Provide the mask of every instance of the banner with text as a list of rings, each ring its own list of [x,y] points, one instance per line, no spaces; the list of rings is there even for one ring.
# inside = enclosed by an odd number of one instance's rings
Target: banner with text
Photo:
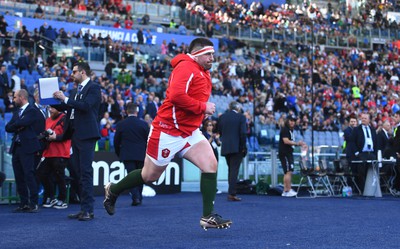
[[[101,33],[101,37],[106,37],[109,35],[114,40],[120,40],[124,42],[131,42],[136,43],[138,42],[137,35],[137,30],[133,30],[121,29],[110,27],[100,26],[96,26],[85,24],[68,23],[61,21],[47,20],[30,18],[26,18],[6,15],[5,19],[9,26],[7,28],[8,31],[18,32],[18,31],[23,25],[26,26],[27,30],[31,32],[36,28],[38,29],[46,22],[50,26],[58,31],[60,28],[64,28],[66,32],[73,32],[78,33],[81,29],[84,35],[88,30],[91,34],[95,34],[97,35]],[[158,33],[154,32],[152,35],[152,45],[161,45],[164,39],[169,43],[174,38],[176,42],[179,46],[182,43],[189,44],[196,36],[187,36],[174,34],[162,33]],[[218,39],[212,39],[214,46],[215,50],[218,51]],[[144,35],[144,40],[146,38]],[[144,42],[146,45],[146,40]]]
[[[104,185],[109,182],[116,183],[126,176],[127,172],[123,163],[119,161],[118,157],[114,153],[110,152],[95,152],[94,162],[92,163],[93,171],[93,182],[95,195],[104,195]],[[164,172],[159,179],[151,184],[146,184],[155,190],[157,194],[164,194],[177,193],[181,192],[181,167],[182,161],[181,159],[175,160],[169,164]]]

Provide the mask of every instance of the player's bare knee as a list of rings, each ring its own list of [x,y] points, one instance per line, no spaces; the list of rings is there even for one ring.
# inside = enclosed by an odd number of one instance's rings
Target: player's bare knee
[[[217,172],[218,164],[216,160],[215,160],[211,162],[210,163],[210,170],[213,172]]]
[[[202,164],[197,166],[203,171],[201,172],[208,173],[213,173],[217,172],[217,169],[218,165],[216,159],[211,157],[211,158],[206,159],[200,163]]]
[[[158,180],[159,176],[157,175],[152,174],[150,175],[142,175],[143,181],[147,184],[155,181]]]

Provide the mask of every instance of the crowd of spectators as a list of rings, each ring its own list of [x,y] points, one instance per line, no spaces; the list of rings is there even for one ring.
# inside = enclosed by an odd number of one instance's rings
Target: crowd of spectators
[[[15,2],[22,2],[36,4],[37,6],[32,16],[33,18],[46,19],[50,19],[54,18],[76,23],[85,23],[89,24],[92,20],[96,23],[99,21],[115,21],[114,27],[121,28],[131,29],[134,23],[132,16],[133,6],[128,2],[121,0],[89,0],[67,1],[35,1],[27,0],[23,1],[19,0]],[[147,1],[151,3],[163,5],[173,5],[174,1],[178,5],[185,5],[184,1],[177,0],[179,1],[159,0],[161,1]],[[145,14],[138,19],[140,25],[141,24],[146,25],[150,23],[150,15]],[[87,15],[87,11],[91,11],[91,15]],[[46,7],[53,7],[50,9]]]
[[[285,4],[281,5],[273,4],[265,6],[259,1],[254,1],[249,4],[244,0],[239,2],[221,0],[215,1],[187,2],[185,8],[192,14],[199,15],[208,22],[212,22],[216,24],[227,24],[246,26],[251,26],[252,28],[271,29],[292,28],[309,29],[310,27],[304,24],[310,23],[312,17],[319,28],[328,31],[333,28],[343,28],[351,26],[362,27],[370,25],[377,27],[387,28],[391,25],[397,26],[397,23],[391,22],[385,18],[387,11],[393,11],[398,7],[395,1],[367,1],[361,6],[354,10],[350,4],[327,1],[327,5],[322,7],[311,3],[311,1],[305,1],[301,4]]]
[[[220,48],[211,72],[213,87],[213,95],[228,96],[243,104],[254,104],[254,109],[244,109],[248,124],[248,136],[257,136],[260,141],[269,142],[263,135],[262,129],[279,129],[288,113],[299,116],[297,129],[303,132],[313,126],[314,130],[329,131],[342,131],[347,125],[347,118],[352,114],[359,115],[364,112],[371,113],[373,127],[379,127],[383,121],[390,120],[393,113],[400,109],[398,80],[400,72],[398,57],[399,44],[394,41],[378,47],[371,53],[367,53],[354,47],[327,51],[318,47],[311,53],[304,45],[298,44],[292,47],[286,46],[284,41],[275,41],[262,48],[254,48],[230,38],[221,38]],[[108,61],[103,73],[91,76],[93,80],[101,85],[103,98],[99,121],[104,129],[102,134],[109,135],[115,124],[125,116],[124,106],[129,102],[135,102],[139,108],[138,116],[150,123],[154,115],[154,111],[163,101],[169,70],[168,60],[173,56],[187,51],[187,44],[178,45],[174,40],[164,41],[160,48],[161,54],[165,56],[160,60],[143,60],[139,55],[143,55],[138,44],[121,43],[107,38],[99,42],[108,48],[108,41],[114,45],[114,52],[122,51],[121,57],[108,53]],[[31,54],[25,55],[30,58],[26,68],[21,68],[16,47],[10,44],[3,47],[1,62],[5,65],[12,65],[21,70],[37,71],[44,77],[59,77],[60,87],[66,94],[75,87],[70,77],[70,70],[74,62],[84,60],[77,52],[70,59],[65,56],[59,58],[52,52],[47,58],[35,57]],[[43,29],[35,30],[31,36],[27,30],[21,29],[17,37],[30,37],[23,46],[29,48],[38,33],[45,35],[49,27],[44,24]],[[20,85],[32,93],[37,84],[28,87],[22,77]],[[8,25],[0,17],[0,32],[4,35],[2,28]],[[81,33],[74,38],[85,41],[86,34]],[[53,34],[62,40],[62,30]],[[275,9],[281,16],[288,11]],[[199,32],[203,35],[207,33],[207,29]],[[301,23],[295,23],[296,27],[301,28]],[[242,53],[234,53],[238,48]],[[312,120],[311,113],[312,107],[314,111]],[[257,3],[250,5],[255,9]]]
[[[233,27],[237,26],[248,27],[259,32],[276,29],[277,30],[289,29],[294,30],[300,34],[304,32],[310,32],[311,24],[310,18],[314,19],[316,31],[326,33],[338,31],[345,33],[351,28],[388,28],[397,29],[398,23],[393,19],[387,18],[387,12],[400,10],[395,0],[385,1],[366,1],[361,5],[357,4],[353,6],[343,1],[326,1],[326,6],[318,6],[310,1],[304,1],[300,4],[296,4],[292,0],[293,4],[273,5],[265,6],[259,1],[253,1],[249,4],[246,0],[240,1],[212,0],[195,1],[181,0],[172,1],[168,0],[154,0],[146,2],[163,5],[175,5],[190,14],[197,15],[203,19],[206,29],[210,23],[216,27],[222,24],[229,24]],[[120,0],[82,0],[78,1],[36,1],[37,6],[33,17],[46,19],[46,12],[53,15],[66,17],[66,21],[84,23],[90,23],[90,21],[109,20],[114,21],[114,27],[131,29],[134,23],[131,17],[133,11],[130,3]],[[183,34],[188,27],[184,22],[172,25],[180,30]],[[147,14],[140,19],[140,24],[148,24],[151,17]],[[55,7],[54,12],[44,11],[45,6]],[[94,15],[77,15],[86,11],[93,11]]]

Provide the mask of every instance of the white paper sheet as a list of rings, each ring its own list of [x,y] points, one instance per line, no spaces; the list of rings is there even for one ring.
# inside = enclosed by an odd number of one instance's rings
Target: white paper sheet
[[[59,89],[58,79],[57,77],[54,77],[50,78],[40,78],[39,81],[40,95],[40,99],[46,99],[53,98],[53,93],[60,90]]]

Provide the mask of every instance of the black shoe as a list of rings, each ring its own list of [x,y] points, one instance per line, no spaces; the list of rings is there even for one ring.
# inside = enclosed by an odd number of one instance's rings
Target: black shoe
[[[78,219],[80,221],[89,221],[93,219],[94,218],[94,214],[92,213],[87,212],[83,212]]]
[[[32,213],[38,213],[39,209],[37,204],[33,205],[30,206],[28,211],[25,212]]]
[[[141,200],[136,199],[134,200],[133,200],[131,205],[134,206],[138,206],[142,204]]]
[[[81,211],[75,214],[69,214],[68,217],[70,219],[79,219],[79,218],[83,213],[83,211]]]
[[[118,197],[119,196],[111,192],[110,188],[112,185],[111,181],[110,183],[109,182],[105,187],[105,199],[103,202],[103,204],[106,210],[109,215],[113,215],[115,212],[115,204]]]
[[[22,205],[18,207],[13,210],[14,213],[22,213],[26,212],[30,210],[30,207],[27,205]]]
[[[75,214],[69,214],[68,217],[70,219],[80,219],[81,215],[82,217],[84,213],[88,213],[88,212],[81,211]],[[94,218],[94,214],[93,213],[89,213],[90,217],[91,215],[92,219]]]
[[[200,225],[203,229],[207,231],[208,228],[214,228],[221,229],[223,228],[228,229],[232,223],[232,221],[227,219],[228,220],[222,219],[222,217],[220,215],[216,214],[210,214],[210,215],[202,217],[200,221]]]
[[[228,195],[227,198],[228,201],[241,201],[241,198],[240,198],[235,195]]]

